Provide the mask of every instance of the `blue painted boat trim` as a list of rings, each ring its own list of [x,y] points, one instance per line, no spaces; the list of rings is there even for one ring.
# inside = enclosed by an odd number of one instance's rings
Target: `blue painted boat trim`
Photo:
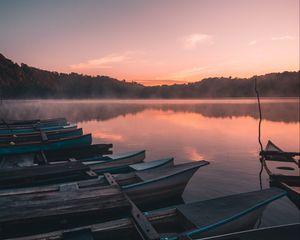
[[[127,190],[125,189],[130,189],[136,187],[148,184],[162,180],[172,177],[176,175],[178,175],[185,172],[190,171],[197,168],[202,167],[198,165],[197,166],[191,167],[187,169],[180,171],[178,171],[170,175],[161,177],[154,179],[138,183],[128,185],[124,186],[123,186],[120,188]]]
[[[108,157],[110,159],[105,159],[105,163],[109,162],[113,162],[125,159],[131,157],[129,158],[134,157],[135,157],[139,155],[145,154],[145,150],[140,150],[142,151],[139,151],[131,155],[127,155],[121,158],[113,159],[108,156],[105,156],[102,158],[106,157],[104,158]],[[92,165],[91,163],[90,165]]]
[[[171,159],[166,159],[166,161],[161,164],[157,165],[154,166],[146,169],[140,170],[142,171],[146,170],[153,169],[163,166],[175,160],[173,159],[175,158],[169,158]]]
[[[236,220],[241,217],[256,210],[257,209],[274,201],[288,194],[285,192],[282,193],[277,195],[266,200],[262,201],[251,207],[233,216],[210,225],[200,228],[187,232],[184,235],[191,237],[192,235],[201,233],[207,231],[225,224],[230,222]],[[176,240],[179,238],[175,237],[170,237],[172,238],[164,237],[159,238],[162,240]]]
[[[130,169],[130,165],[124,165],[122,166],[110,167],[98,170],[93,170],[98,174],[99,174],[107,172],[119,173],[124,171],[127,170],[126,172],[129,172],[136,171],[131,168]],[[173,160],[174,159],[168,159],[168,161],[164,162],[161,164],[145,169],[141,170],[142,171],[152,169],[163,166]],[[102,163],[107,163],[107,161],[103,161]],[[100,162],[99,164],[101,164]],[[90,166],[89,164],[88,166]],[[126,187],[125,185],[124,187]]]
[[[128,156],[133,157],[137,156],[143,153],[144,155],[146,151],[147,150],[143,150],[139,151],[135,152],[137,153],[132,152],[135,154],[126,153],[121,155],[123,155],[123,156],[119,158],[115,157],[116,158],[118,159],[115,159],[111,158],[113,162],[113,159],[115,161],[116,160],[120,160],[128,158]],[[112,157],[114,157],[113,155]]]

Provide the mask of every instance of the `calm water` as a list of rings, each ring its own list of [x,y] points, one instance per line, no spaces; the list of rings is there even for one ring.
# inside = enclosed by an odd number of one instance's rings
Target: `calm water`
[[[152,100],[146,101],[138,100],[114,101],[93,100],[71,101],[67,100],[19,101],[5,101],[0,107],[0,116],[11,119],[68,117],[69,121],[76,122],[86,133],[91,132],[94,138],[94,143],[114,143],[114,154],[134,150],[147,149],[147,160],[175,156],[175,163],[180,163],[204,159],[210,161],[210,165],[199,169],[189,183],[183,195],[184,202],[189,202],[207,199],[259,189],[259,177],[260,163],[258,159],[259,146],[257,141],[258,119],[256,100],[250,99],[246,100]],[[276,144],[287,151],[299,151],[299,101],[295,99],[264,99],[262,103],[263,120],[262,125],[262,139],[264,146],[269,138]],[[271,204],[264,213],[261,226],[268,226],[296,222],[300,221],[299,211],[286,197]],[[262,181],[264,189],[268,187],[268,178],[264,172]]]

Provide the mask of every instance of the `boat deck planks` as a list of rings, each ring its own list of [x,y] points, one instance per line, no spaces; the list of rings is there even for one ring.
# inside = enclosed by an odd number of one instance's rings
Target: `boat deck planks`
[[[0,197],[0,223],[15,221],[23,221],[38,218],[54,216],[61,216],[69,214],[74,215],[84,212],[118,208],[128,208],[130,206],[123,194],[118,187],[110,186],[105,187],[74,190],[63,189],[62,191],[50,192],[46,194],[42,193],[29,194],[5,197]]]

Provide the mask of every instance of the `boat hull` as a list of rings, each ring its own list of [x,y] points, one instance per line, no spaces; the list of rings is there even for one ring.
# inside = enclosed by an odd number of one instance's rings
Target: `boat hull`
[[[132,170],[128,165],[139,163],[141,163],[145,158],[145,150],[138,152],[128,157],[117,158],[104,161],[100,164],[96,163],[97,164],[88,164],[88,165],[92,170],[98,174],[101,174],[107,172],[114,173],[112,174],[118,173],[122,173],[131,172]]]
[[[43,142],[42,138],[41,133],[37,134],[22,134],[16,135],[12,134],[4,135],[0,136],[0,144],[2,143],[6,143],[15,142],[13,143],[25,142],[38,141]],[[83,132],[81,128],[76,129],[64,130],[58,131],[60,130],[54,131],[44,132],[44,133],[48,140],[56,140],[56,139],[72,137],[79,136],[83,134]]]
[[[230,240],[234,239],[243,240],[267,240],[265,239],[280,240],[284,239],[287,240],[298,240],[298,239],[300,235],[300,223],[296,223],[294,224],[280,225],[278,226],[262,228],[254,229],[249,230],[245,231],[236,232],[213,237],[204,238],[201,240]]]
[[[12,134],[29,133],[37,133],[41,131],[51,131],[58,130],[69,129],[73,129],[77,128],[77,125],[75,124],[72,124],[68,125],[56,126],[42,127],[27,128],[11,129],[0,129],[0,134]]]
[[[165,199],[169,199],[175,197],[180,197],[182,194],[188,182],[193,175],[198,169],[199,167],[187,169],[186,170],[173,173],[164,177],[158,178],[154,182],[153,180],[149,180],[143,183],[130,186],[131,185],[122,188],[134,202],[138,204],[143,204],[156,203]]]
[[[70,163],[55,164],[51,165],[39,166],[33,166],[24,168],[8,169],[0,171],[0,189],[18,188],[22,188],[42,186],[52,184],[61,184],[63,183],[79,181],[87,179],[94,179],[98,177],[98,176],[95,172],[91,172],[89,166],[83,164],[79,162],[68,162]],[[140,172],[146,172],[152,169],[162,169],[168,166],[173,166],[173,158],[168,159],[154,160],[148,168],[144,166],[143,170]],[[133,175],[133,169],[129,164],[128,168]],[[104,167],[103,170],[105,172],[110,172],[108,167],[106,171]],[[123,178],[123,183],[127,180]],[[132,176],[127,176],[128,179]],[[103,185],[105,182],[102,181]],[[99,186],[100,182],[97,183]],[[145,163],[140,163],[143,165]]]
[[[84,146],[91,145],[92,141],[92,137],[90,133],[86,135],[78,136],[74,137],[56,140],[50,141],[48,141],[44,143],[30,143],[22,144],[10,145],[6,144],[0,145],[0,155],[4,155],[21,154],[37,152],[44,151],[49,151],[59,149],[63,149],[75,147],[79,147]]]
[[[22,120],[12,120],[0,121],[0,126],[8,126],[6,125],[13,126],[19,126],[38,125],[48,126],[57,125],[63,125],[67,124],[67,120],[64,118],[54,118],[52,119],[42,119]]]
[[[266,206],[264,206],[257,209],[253,212],[247,214],[225,224],[215,228],[216,229],[209,230],[202,233],[192,235],[193,239],[206,237],[219,235],[238,231],[241,231],[253,228],[257,221],[262,215],[263,211],[265,210]]]

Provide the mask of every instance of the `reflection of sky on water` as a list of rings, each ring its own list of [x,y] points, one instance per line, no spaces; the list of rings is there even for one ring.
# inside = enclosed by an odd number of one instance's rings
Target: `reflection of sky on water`
[[[209,160],[211,164],[199,170],[191,180],[186,189],[183,196],[185,201],[194,201],[259,189],[259,182],[258,173],[260,169],[260,164],[257,156],[259,149],[257,138],[258,125],[256,100],[224,101],[124,101],[51,101],[8,102],[2,105],[1,113],[8,118],[47,118],[64,116],[73,121],[78,122],[79,126],[83,128],[85,132],[92,132],[95,143],[114,143],[114,153],[134,150],[147,149],[147,159],[153,159],[174,156],[176,163],[204,159]],[[299,151],[299,103],[295,100],[286,100],[282,101],[264,100],[262,106],[264,120],[262,124],[262,140],[265,145],[269,138],[284,150],[293,151]],[[272,204],[264,214],[263,225],[280,224],[299,221],[299,212],[286,198]],[[263,179],[263,186],[268,188],[268,178],[264,172]]]
[[[246,116],[258,119],[256,99],[243,99],[241,100],[47,100],[5,101],[0,107],[0,117],[8,119],[21,119],[33,117],[40,118],[67,116],[70,121],[78,122],[96,120],[102,121],[111,119],[119,116],[134,115],[146,110],[158,110],[176,112],[194,113],[211,118],[228,118]],[[282,100],[262,99],[262,105],[263,115],[264,119],[272,121],[293,122],[299,122],[299,100],[295,99],[280,99]]]

